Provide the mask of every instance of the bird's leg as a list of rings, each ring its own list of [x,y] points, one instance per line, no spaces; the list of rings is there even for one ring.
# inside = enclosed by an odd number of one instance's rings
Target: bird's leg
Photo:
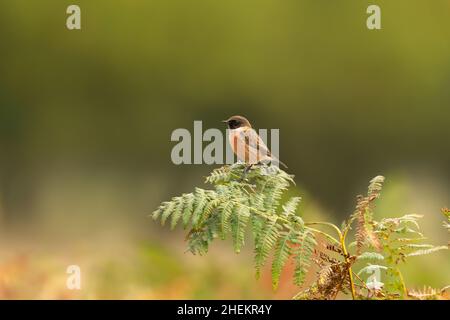
[[[252,168],[253,164],[248,164],[250,165],[246,165],[243,171],[243,173],[240,179],[240,181],[244,181],[246,177],[246,176],[250,170]]]

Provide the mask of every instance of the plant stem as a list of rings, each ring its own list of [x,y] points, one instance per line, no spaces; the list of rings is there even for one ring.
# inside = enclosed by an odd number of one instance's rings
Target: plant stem
[[[405,284],[403,276],[401,272],[397,266],[396,268],[396,272],[397,272],[401,282],[404,296],[405,300],[408,295],[407,289]]]
[[[340,245],[340,242],[336,239],[330,235],[325,232],[322,231],[311,227],[305,227],[308,229],[312,231],[322,235],[326,237],[328,239],[334,242],[339,245]]]
[[[340,239],[342,236],[342,234],[339,228],[335,225],[331,223],[325,222],[308,222],[304,224],[307,225],[323,225],[328,226],[334,229],[337,233]]]
[[[345,256],[345,259],[348,265],[348,271],[350,283],[351,291],[353,300],[357,299],[356,298],[355,285],[354,286],[353,274],[351,266],[351,262],[346,248],[345,242],[345,238],[347,234],[347,229],[344,233],[344,235],[340,237],[342,249]]]

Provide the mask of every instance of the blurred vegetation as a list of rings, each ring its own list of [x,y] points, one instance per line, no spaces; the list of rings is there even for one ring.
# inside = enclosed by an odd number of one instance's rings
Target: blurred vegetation
[[[277,293],[261,290],[253,279],[247,263],[231,268],[223,269],[217,259],[223,255],[219,249],[200,265],[183,263],[191,258],[177,251],[179,241],[169,242],[172,236],[141,221],[161,200],[192,189],[212,169],[208,166],[174,166],[170,160],[170,132],[179,127],[192,128],[192,120],[204,120],[204,128],[220,127],[220,120],[237,113],[247,116],[257,128],[280,128],[281,158],[288,166],[304,196],[305,216],[326,215],[339,222],[352,211],[353,195],[363,188],[367,179],[378,174],[386,175],[389,181],[380,203],[380,212],[389,216],[410,213],[424,214],[425,233],[441,240],[439,209],[450,204],[450,150],[448,146],[450,106],[450,3],[445,0],[429,2],[413,0],[341,1],[310,0],[186,1],[178,0],[160,1],[51,1],[4,0],[0,4],[0,204],[1,267],[19,268],[20,279],[9,286],[10,297],[39,297],[46,282],[65,280],[66,253],[74,260],[92,264],[92,271],[106,277],[95,276],[99,288],[79,293],[84,297],[134,297],[141,294],[145,297],[290,297],[294,291]],[[404,272],[414,281],[437,286],[450,275],[434,272],[434,263],[449,264],[447,260],[423,260],[421,266]],[[368,31],[365,26],[366,7],[374,2],[382,7],[382,31]],[[65,27],[66,7],[75,2],[82,11],[82,31],[68,31]],[[237,272],[241,280],[231,283],[225,274],[223,282],[199,283],[198,274]],[[104,243],[105,261],[91,262],[98,253],[97,234],[107,232],[112,241]],[[115,255],[117,242],[122,242],[134,257],[130,266]],[[159,252],[164,268],[149,268],[147,259],[160,259],[144,250]],[[172,278],[182,280],[186,291],[170,292]],[[184,267],[180,272],[170,266],[172,259]],[[75,252],[87,239],[93,239],[82,252]],[[157,280],[158,269],[169,274]],[[51,248],[55,241],[62,244],[59,248]],[[134,284],[137,289],[119,287]],[[159,287],[156,281],[167,281]]]

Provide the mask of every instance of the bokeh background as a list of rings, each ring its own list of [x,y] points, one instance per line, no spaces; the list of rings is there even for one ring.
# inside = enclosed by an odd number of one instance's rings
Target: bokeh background
[[[413,0],[381,1],[271,0],[223,1],[193,0],[42,1],[4,0],[0,2],[0,298],[123,298],[290,298],[297,290],[286,275],[278,292],[272,292],[268,271],[260,281],[254,279],[250,247],[240,255],[233,254],[229,242],[215,243],[205,258],[184,253],[183,231],[170,232],[146,217],[160,202],[203,183],[203,179],[216,165],[172,165],[170,133],[177,128],[192,128],[194,120],[203,120],[203,128],[222,127],[219,121],[233,114],[245,115],[259,128],[280,128],[281,159],[289,165],[289,171],[296,175],[297,190],[302,196],[301,214],[307,219],[323,218],[339,223],[352,211],[355,195],[364,192],[369,179],[380,173],[388,178],[376,212],[379,217],[415,213],[424,215],[423,228],[433,244],[445,243],[449,238],[441,226],[440,207],[450,206],[450,128],[450,0],[419,1]],[[450,260],[445,253],[416,258],[403,270],[408,284],[419,287],[425,284],[441,287],[450,283]],[[66,290],[66,267],[74,263],[82,268],[82,291]],[[66,30],[66,7],[77,3],[82,9],[82,31]],[[369,31],[366,26],[368,4],[380,4],[382,11],[382,31]]]

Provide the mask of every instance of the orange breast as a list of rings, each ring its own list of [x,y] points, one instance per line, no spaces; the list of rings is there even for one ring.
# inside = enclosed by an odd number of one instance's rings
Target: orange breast
[[[234,133],[235,132],[231,132],[229,137],[231,148],[238,158],[238,159],[247,163],[249,162],[249,146],[244,142],[246,141],[241,139],[242,135],[238,132]]]

